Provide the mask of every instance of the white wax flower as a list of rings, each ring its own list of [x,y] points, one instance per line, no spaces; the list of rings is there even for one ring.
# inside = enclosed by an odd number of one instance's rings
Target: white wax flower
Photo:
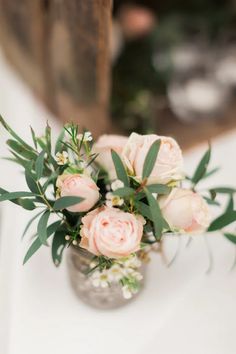
[[[81,142],[82,138],[84,142],[91,141],[93,140],[92,133],[89,131],[87,131],[83,134],[78,134],[78,141],[79,139]]]
[[[67,164],[69,160],[68,157],[68,153],[65,151],[61,152],[63,153],[58,152],[56,155],[55,159],[58,165],[63,165]]]
[[[121,197],[115,195],[111,192],[107,192],[109,193],[106,193],[106,204],[108,207],[119,206],[123,205],[124,201],[124,199],[120,198]]]
[[[102,270],[104,271],[96,271],[91,275],[92,283],[94,287],[99,287],[106,288],[110,285],[109,284],[108,274],[106,270]]]
[[[119,179],[115,180],[115,181],[111,183],[111,187],[112,191],[114,191],[120,188],[123,188],[124,187],[124,183],[120,180]]]

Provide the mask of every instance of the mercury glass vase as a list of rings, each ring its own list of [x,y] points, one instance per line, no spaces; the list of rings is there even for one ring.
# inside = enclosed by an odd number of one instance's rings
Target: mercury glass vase
[[[111,283],[108,287],[104,288],[100,287],[96,287],[93,285],[91,276],[88,273],[94,255],[86,250],[79,247],[71,246],[68,250],[67,259],[67,263],[69,276],[72,287],[78,298],[82,300],[85,303],[95,308],[102,309],[110,309],[119,307],[124,305],[128,303],[134,299],[139,293],[143,286],[143,279],[141,282],[141,287],[137,294],[133,295],[132,299],[125,299],[123,295],[121,285],[118,283]],[[145,268],[144,264],[139,268],[139,271],[143,276]]]

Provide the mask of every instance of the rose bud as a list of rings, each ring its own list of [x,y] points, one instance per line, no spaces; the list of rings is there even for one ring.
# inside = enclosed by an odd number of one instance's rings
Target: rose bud
[[[93,152],[99,154],[95,161],[109,173],[110,180],[111,179],[116,179],[116,173],[114,165],[111,154],[111,150],[113,150],[119,154],[121,154],[122,151],[124,147],[128,140],[128,138],[124,136],[114,135],[102,135],[93,146]]]
[[[138,216],[115,208],[105,207],[98,208],[90,212],[82,218],[81,238],[80,246],[86,249],[90,252],[96,255],[103,255],[112,258],[118,258],[125,257],[140,249],[140,243],[143,233],[143,225],[145,222],[142,216]]]
[[[60,197],[71,196],[76,196],[80,197],[84,199],[83,201],[79,203],[66,208],[69,212],[84,212],[90,210],[96,203],[99,199],[99,189],[94,181],[89,177],[83,174],[64,174],[59,176],[57,180],[56,185],[59,191]]]
[[[210,215],[208,206],[204,199],[198,194],[190,190],[178,188],[174,188],[168,196],[159,197],[159,201],[163,217],[164,217],[172,229],[176,229],[180,231],[201,233],[205,231],[208,227],[210,223]]]
[[[159,136],[154,134],[146,135],[141,135],[134,133],[132,133],[122,153],[122,157],[125,164],[132,174],[136,177],[138,181],[141,181],[143,168],[145,159],[148,152],[151,146],[156,140],[161,139],[161,143],[157,158],[153,169],[147,183],[149,184],[156,183],[160,183],[165,184],[169,182],[179,180],[183,178],[183,159],[181,150],[179,146],[176,141],[172,138],[163,136]]]

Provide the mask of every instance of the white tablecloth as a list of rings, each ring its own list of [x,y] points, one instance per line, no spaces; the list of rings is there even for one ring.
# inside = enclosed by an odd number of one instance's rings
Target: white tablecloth
[[[173,265],[168,268],[164,265],[159,255],[154,254],[148,268],[145,288],[138,298],[127,306],[117,310],[107,311],[100,311],[89,308],[76,298],[68,282],[65,263],[58,269],[53,266],[50,257],[50,248],[43,247],[23,268],[22,263],[23,256],[28,246],[28,241],[20,242],[20,236],[31,213],[25,211],[10,203],[1,203],[0,208],[0,354],[7,354],[109,354],[158,354],[236,354],[235,334],[236,326],[236,270],[229,271],[235,255],[235,247],[220,235],[212,234],[206,237],[198,236],[186,247],[187,238],[180,238],[178,256]],[[32,124],[38,132],[42,132],[46,119],[57,129],[56,123],[39,105],[22,82],[10,71],[3,58],[0,56],[0,112],[21,135],[30,139],[28,125]],[[236,166],[235,162],[236,140],[236,132],[234,131],[213,141],[214,165],[222,165],[222,169],[217,177],[212,178],[212,184],[236,184]],[[18,167],[2,159],[0,165],[0,186],[10,190],[20,190],[26,186]],[[187,172],[194,168],[206,146],[201,146],[185,155]],[[165,240],[165,249],[167,257],[171,259],[178,246],[178,238]],[[0,155],[6,155],[6,149],[4,145],[7,135],[0,126]],[[212,272],[205,274],[209,264],[208,249],[206,245],[206,239],[213,259]]]

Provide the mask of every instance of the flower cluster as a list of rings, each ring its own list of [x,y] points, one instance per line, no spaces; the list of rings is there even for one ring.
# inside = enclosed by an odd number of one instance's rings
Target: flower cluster
[[[94,256],[92,266],[88,273],[94,286],[106,287],[119,282],[125,298],[129,298],[138,291],[142,276],[139,271],[145,251],[152,244],[159,244],[166,234],[196,234],[224,229],[227,225],[236,221],[236,215],[232,196],[236,189],[228,187],[219,187],[198,191],[198,186],[202,179],[210,177],[217,169],[209,170],[211,151],[210,146],[191,177],[184,174],[184,164],[182,152],[176,141],[172,138],[154,134],[144,135],[133,133],[128,137],[112,135],[103,135],[94,144],[91,132],[80,132],[77,125],[71,124],[64,127],[52,151],[51,130],[47,125],[44,137],[38,138],[32,129],[33,146],[23,141],[7,124],[0,116],[0,122],[13,138],[7,141],[13,156],[13,160],[24,168],[25,176],[29,191],[17,192],[9,192],[0,187],[0,201],[9,200],[28,210],[40,208],[39,213],[31,219],[24,232],[25,234],[33,222],[38,219],[37,234],[24,259],[24,263],[42,246],[48,244],[48,238],[52,237],[52,260],[57,266],[61,262],[63,251],[67,246],[82,248]],[[229,195],[229,202],[225,211],[211,222],[209,205],[220,205],[216,198],[219,193]],[[236,235],[223,231],[223,235],[236,244]],[[53,223],[50,219],[54,213]]]

